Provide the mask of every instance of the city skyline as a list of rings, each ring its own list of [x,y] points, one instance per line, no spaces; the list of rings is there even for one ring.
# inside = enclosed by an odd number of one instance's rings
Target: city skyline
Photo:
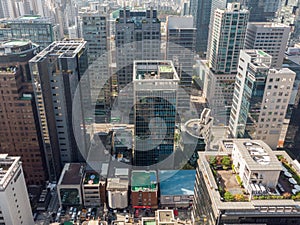
[[[281,2],[277,0],[236,1],[226,0],[110,0],[93,1],[75,0],[1,0],[0,6],[0,224],[24,225],[59,224],[172,224],[211,225],[251,223],[273,225],[281,224],[300,225],[300,153],[300,107],[300,27],[299,12],[300,0]]]

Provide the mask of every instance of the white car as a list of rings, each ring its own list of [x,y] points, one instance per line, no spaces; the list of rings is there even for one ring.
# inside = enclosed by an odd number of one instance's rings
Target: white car
[[[129,221],[129,216],[127,214],[125,217],[125,223],[128,223]]]
[[[70,215],[74,214],[73,213],[73,207],[70,207],[69,214]]]

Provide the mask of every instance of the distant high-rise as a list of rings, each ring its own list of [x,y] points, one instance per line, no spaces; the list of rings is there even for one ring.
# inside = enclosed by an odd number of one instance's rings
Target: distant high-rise
[[[196,52],[201,54],[202,56],[207,50],[209,32],[209,27],[211,14],[211,10],[212,0],[190,0],[190,13],[193,17],[194,22],[194,26],[196,29]]]
[[[8,156],[8,154],[0,154],[0,200],[0,224],[20,225],[21,224],[34,224],[33,217],[31,212],[31,208],[27,191],[21,162],[20,157],[16,157]]]
[[[195,52],[196,34],[196,28],[193,28],[193,17],[191,16],[179,17],[181,16],[168,16],[166,24],[167,29],[167,34],[166,59],[172,60],[175,67],[180,78],[179,86],[181,90],[178,94],[178,110],[182,109],[188,110],[190,107],[190,97],[192,81],[193,69]]]
[[[109,30],[107,18],[107,13],[100,11],[87,11],[80,14],[82,26],[82,36],[87,43],[89,68],[89,74],[91,91],[93,102],[96,102],[95,109],[95,117],[96,122],[105,122],[105,117],[104,119],[100,112],[110,107],[111,88],[109,72],[109,65],[108,42]]]
[[[238,72],[236,80],[233,98],[233,102],[230,116],[229,127],[233,137],[249,137],[265,141],[272,149],[276,149],[289,102],[294,82],[295,76],[294,72],[286,68],[278,70],[274,69],[270,69],[271,65],[272,57],[266,53],[260,50],[241,50]]]
[[[117,72],[119,91],[123,88],[128,84],[132,82],[132,66],[134,60],[156,60],[161,58],[160,49],[161,32],[160,25],[161,25],[160,21],[157,17],[157,11],[152,9],[148,10],[140,10],[136,11],[125,9],[119,10],[119,16],[116,20],[115,42],[116,50],[116,54]]]
[[[235,73],[237,70],[238,61],[239,57],[239,52],[244,46],[247,25],[249,17],[249,11],[241,8],[239,3],[229,3],[226,9],[217,9],[215,12],[213,22],[210,44],[209,48],[210,48],[208,57],[210,66],[213,72],[218,73]]]
[[[0,6],[1,12],[0,10],[1,15],[0,13],[0,18],[8,18],[13,19],[17,17],[16,12],[15,14],[14,2],[11,0],[5,0],[7,1],[2,1],[0,2]]]
[[[281,1],[279,0],[241,0],[243,1],[239,1],[250,10],[250,16],[249,21],[252,22],[262,22],[271,21],[273,20],[278,9]]]
[[[272,67],[280,68],[282,65],[288,40],[289,39],[290,27],[286,25],[280,23],[268,22],[258,22],[256,23],[249,23],[247,28],[245,44],[245,49],[257,49],[262,50],[272,56]]]
[[[29,67],[29,60],[37,54],[38,46],[27,40],[13,40],[0,43],[0,100],[1,98],[0,107],[0,153],[8,153],[14,156],[21,156],[22,161],[25,174],[25,178],[28,185],[43,185],[48,178],[48,169],[46,165],[45,154],[39,127],[39,121],[37,114],[36,106]]]
[[[276,14],[274,21],[290,26],[291,32],[289,43],[289,46],[293,46],[294,43],[299,41],[300,33],[300,11],[299,9],[300,5],[300,1],[290,0],[286,0],[288,1],[282,1],[282,2]]]
[[[86,43],[83,39],[67,39],[63,41],[54,42],[46,48],[30,61],[31,70],[37,104],[39,118],[42,122],[40,128],[43,133],[43,139],[48,148],[49,146],[54,150],[50,153],[54,161],[61,157],[61,163],[74,162],[82,160],[74,135],[73,126],[85,128],[83,110],[84,106],[79,107],[79,112],[73,112],[72,107],[73,99],[75,94],[76,88],[79,88],[80,98],[77,104],[86,104],[82,101],[84,94],[83,90],[88,91],[79,82],[84,74],[88,66]],[[83,138],[79,144],[85,149],[85,139]],[[72,122],[73,113],[78,113]]]
[[[16,19],[8,20],[0,20],[0,41],[4,41],[8,39],[27,39],[39,45],[42,49],[50,45],[53,41],[57,41],[61,39],[59,31],[59,25],[55,24],[53,20],[49,18],[45,18],[37,15],[26,15],[28,16],[23,16]]]
[[[182,2],[181,7],[181,16],[188,16],[190,13],[189,9],[190,11],[190,5],[189,1],[184,1],[186,2]]]
[[[87,11],[89,12],[80,13],[80,15],[82,22],[82,37],[87,43],[88,54],[88,58],[89,64],[91,64],[98,58],[108,50],[107,44],[108,30],[107,16],[99,11]]]
[[[172,154],[174,150],[174,142],[177,101],[177,93],[179,78],[172,62],[167,60],[165,61],[146,60],[144,61],[134,61],[133,75],[134,101],[134,113],[135,137],[134,164],[138,166],[150,166],[160,162]]]

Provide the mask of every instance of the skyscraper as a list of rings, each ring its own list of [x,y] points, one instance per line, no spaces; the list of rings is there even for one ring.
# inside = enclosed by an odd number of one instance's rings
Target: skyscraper
[[[14,156],[20,156],[23,163],[26,181],[28,185],[42,185],[48,178],[48,169],[46,166],[45,154],[41,138],[39,126],[39,121],[37,115],[36,104],[32,87],[31,78],[28,61],[37,54],[38,46],[27,40],[13,40],[0,43],[0,96],[1,100],[0,105],[0,153],[8,153]]]
[[[59,157],[62,163],[81,161],[82,157],[78,149],[74,134],[73,127],[81,126],[83,130],[85,128],[83,111],[84,105],[79,106],[79,112],[73,112],[72,107],[76,90],[79,87],[80,98],[77,104],[83,104],[82,101],[84,94],[83,90],[87,91],[88,89],[79,83],[88,66],[86,43],[83,39],[65,39],[64,41],[54,42],[46,48],[30,61],[31,70],[37,104],[39,118],[42,122],[40,128],[43,133],[43,140],[47,148],[52,148],[52,152],[48,152],[53,161],[57,161]],[[84,155],[85,141],[84,137],[77,143],[82,146]],[[77,113],[72,122],[73,113]]]
[[[108,31],[108,27],[107,16],[103,13],[100,11],[86,11],[88,12],[80,13],[80,15],[82,22],[82,38],[87,42],[88,56],[88,60],[89,64],[91,64],[98,58],[108,50],[107,43]]]
[[[16,157],[8,156],[8,154],[0,154],[0,200],[0,223],[3,224],[17,225],[24,224],[34,224],[33,218],[27,191],[23,172],[20,157]]]
[[[192,81],[193,69],[195,52],[196,32],[196,28],[193,28],[193,16],[178,17],[180,16],[168,16],[166,24],[167,29],[167,34],[166,59],[173,61],[175,67],[180,78],[180,84],[179,82],[180,91],[178,94],[178,110],[182,109],[187,111],[190,107],[190,97]]]
[[[270,69],[271,65],[272,57],[261,50],[243,50],[241,52],[238,73],[236,80],[234,92],[233,101],[230,117],[229,127],[231,132],[234,137],[249,137],[265,141],[272,149],[276,149],[289,102],[295,76],[294,72],[286,68],[278,70],[274,69]]]
[[[212,28],[210,35],[208,57],[208,63],[202,63],[203,71],[205,71],[204,92],[213,117],[215,118],[214,123],[225,125],[228,123],[230,109],[232,102],[232,98],[236,73],[237,69],[240,50],[243,49],[249,15],[249,11],[245,9],[241,9],[240,3],[228,3],[227,8],[225,9],[216,9],[214,15]]]
[[[280,23],[268,22],[257,22],[255,23],[249,23],[247,28],[245,44],[245,49],[257,49],[262,50],[272,56],[272,67],[280,68],[282,65],[288,40],[289,39],[290,27],[286,25]]]
[[[209,32],[209,27],[211,14],[211,10],[212,0],[203,0],[205,1],[197,0],[190,0],[190,15],[192,15],[193,16],[194,26],[196,29],[196,52],[201,54],[202,56],[207,50]]]
[[[157,17],[157,11],[152,9],[148,10],[138,10],[136,11],[125,9],[119,11],[119,16],[116,20],[116,32],[115,37],[116,55],[117,71],[119,91],[123,88],[128,84],[132,82],[132,66],[134,60],[156,60],[161,58],[160,49],[161,32],[160,31],[160,21]]]
[[[39,45],[42,49],[48,46],[54,41],[58,41],[62,38],[59,32],[59,26],[53,22],[54,20],[36,15],[27,15],[15,19],[5,20],[0,20],[0,42],[5,40],[14,38],[15,39],[27,39]]]
[[[208,57],[210,66],[213,72],[218,73],[234,73],[237,71],[237,67],[239,56],[239,52],[244,46],[247,25],[249,17],[249,11],[241,8],[239,3],[228,3],[227,9],[216,9],[214,16],[210,44],[209,48],[210,48]]]
[[[289,41],[289,46],[293,46],[293,44],[299,40],[300,32],[300,11],[298,10],[300,6],[300,2],[299,0],[295,1],[293,0],[288,0],[286,1],[282,1],[282,2],[276,14],[274,21],[290,26],[291,32],[290,38]]]
[[[108,50],[109,24],[107,20],[108,16],[107,13],[100,11],[90,11],[92,10],[81,13],[80,14],[82,25],[82,36],[87,43],[88,56],[89,68],[89,75],[91,91],[93,102],[96,102],[95,107],[95,122],[105,122],[105,116],[100,115],[103,111],[110,107],[111,89],[110,77],[109,72],[109,57]]]
[[[138,166],[150,166],[160,162],[172,154],[174,150],[174,143],[177,97],[177,93],[179,78],[172,62],[167,60],[165,61],[146,60],[144,61],[134,61],[133,75],[134,101],[134,113],[135,135],[135,140],[134,163]]]
[[[239,1],[250,10],[250,16],[249,21],[254,22],[262,22],[271,21],[273,20],[278,9],[280,4],[280,0],[241,0],[243,1]]]

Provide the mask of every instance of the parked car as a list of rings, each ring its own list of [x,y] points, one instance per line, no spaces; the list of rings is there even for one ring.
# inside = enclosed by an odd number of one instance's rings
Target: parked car
[[[70,207],[69,214],[70,215],[74,214],[73,213],[73,207]]]
[[[125,215],[125,223],[128,223],[129,221],[129,216],[127,215]]]

